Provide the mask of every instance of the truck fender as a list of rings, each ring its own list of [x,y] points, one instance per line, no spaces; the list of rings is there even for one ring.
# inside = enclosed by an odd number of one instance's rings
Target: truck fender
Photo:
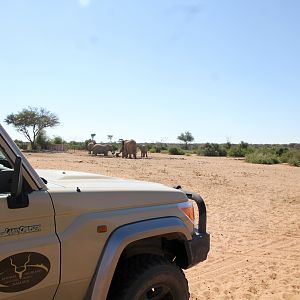
[[[162,235],[170,233],[178,233],[182,235],[184,240],[190,240],[192,237],[188,229],[180,219],[176,217],[166,217],[162,218],[154,219],[128,224],[116,229],[110,236],[101,254],[92,280],[86,295],[85,299],[96,300],[106,299],[117,264],[122,253],[126,246],[135,241],[150,237]]]

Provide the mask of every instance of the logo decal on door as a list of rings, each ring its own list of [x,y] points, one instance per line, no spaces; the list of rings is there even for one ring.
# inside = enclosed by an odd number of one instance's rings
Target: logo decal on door
[[[19,253],[6,258],[0,262],[0,292],[10,293],[22,291],[30,288],[34,286],[43,280],[48,274],[50,270],[50,263],[49,259],[45,256],[39,253],[33,252],[22,252],[24,253]]]
[[[8,228],[3,229],[5,230],[0,231],[0,237],[3,237],[16,235],[30,233],[41,231],[41,224],[36,224],[38,225],[18,226],[20,227]]]

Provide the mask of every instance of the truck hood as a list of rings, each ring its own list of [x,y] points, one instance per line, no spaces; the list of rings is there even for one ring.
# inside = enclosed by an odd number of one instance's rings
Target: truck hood
[[[161,184],[135,180],[129,180],[105,176],[97,174],[69,171],[55,170],[37,170],[38,175],[47,180],[47,188],[53,200],[55,207],[58,211],[73,210],[77,208],[81,210],[107,210],[121,208],[141,207],[155,205],[172,204],[187,201],[186,195],[182,192],[173,188],[168,187]]]
[[[56,170],[44,170],[40,169],[35,171],[37,171],[38,175],[47,181],[47,186],[49,190],[66,189],[70,188],[76,190],[78,188],[82,191],[95,190],[102,191],[115,190],[113,191],[122,190],[155,190],[157,191],[174,190],[161,184],[135,180],[129,180],[90,173],[70,171]]]

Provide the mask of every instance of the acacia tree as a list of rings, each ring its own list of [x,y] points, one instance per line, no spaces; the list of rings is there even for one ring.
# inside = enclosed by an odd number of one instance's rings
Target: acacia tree
[[[10,114],[6,117],[5,122],[9,125],[13,125],[16,129],[18,131],[24,135],[31,145],[31,149],[36,150],[36,139],[40,132],[44,129],[48,127],[53,127],[59,124],[59,120],[57,116],[44,108],[28,107],[19,112],[15,114]]]
[[[177,139],[182,141],[185,142],[185,149],[188,149],[188,142],[192,142],[194,139],[194,138],[191,133],[187,131],[188,132],[182,133],[177,137]]]
[[[107,136],[109,140],[111,144],[112,142],[113,135],[107,135]]]

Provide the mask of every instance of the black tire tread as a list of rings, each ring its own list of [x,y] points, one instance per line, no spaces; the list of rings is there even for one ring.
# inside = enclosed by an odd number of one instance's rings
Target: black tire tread
[[[181,268],[176,265],[175,263],[171,262],[166,258],[161,256],[144,254],[132,257],[120,263],[116,272],[114,276],[111,288],[109,295],[108,300],[117,300],[126,299],[125,297],[130,287],[131,283],[135,282],[139,278],[141,274],[154,267],[158,265],[167,265],[171,266],[181,273],[185,281],[188,290],[188,283],[183,272]]]

